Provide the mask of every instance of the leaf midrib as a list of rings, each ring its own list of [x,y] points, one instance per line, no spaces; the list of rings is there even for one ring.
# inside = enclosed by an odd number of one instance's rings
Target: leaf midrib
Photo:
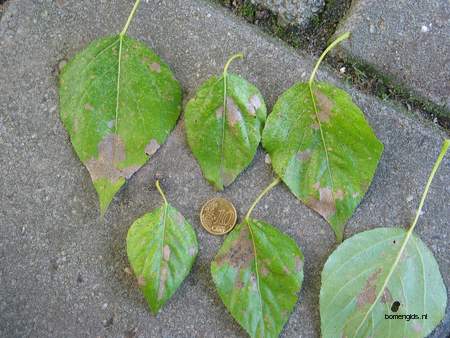
[[[158,273],[158,282],[159,280],[158,287],[158,293],[161,286],[161,273],[164,256],[164,247],[166,232],[166,223],[168,211],[168,207],[169,207],[168,203],[164,203],[163,217],[162,222],[162,226],[163,230],[162,231],[161,250],[161,254],[160,267]],[[158,301],[158,295],[157,293],[156,298]]]
[[[122,51],[123,41],[124,36],[121,33],[119,36],[119,42],[118,63],[117,77],[116,98],[115,119],[115,125],[114,134],[118,136],[118,120],[119,112],[120,90],[121,68]],[[115,162],[117,143],[116,145],[117,140],[116,136],[114,143],[112,160],[112,164],[116,163]]]
[[[262,337],[264,337],[265,330],[264,321],[263,307],[262,302],[262,298],[260,286],[260,279],[258,267],[258,262],[257,264],[258,259],[255,241],[253,232],[251,228],[250,222],[251,221],[247,219],[246,221],[252,240],[253,249],[255,258],[255,269],[257,282],[258,296],[260,307],[260,311],[261,315],[260,320],[262,323]]]
[[[397,267],[401,257],[409,241],[412,236],[412,231],[414,227],[411,227],[406,233],[403,241],[401,246],[391,267],[384,281],[382,286],[379,291],[374,302],[370,306],[357,328],[354,337],[356,336],[366,320],[369,314],[371,314],[375,306],[381,297],[391,278]]]
[[[318,115],[318,111],[312,86],[314,85],[310,82],[309,87],[310,93],[317,122],[319,127],[322,143],[324,149],[326,160],[327,168],[328,174],[329,172],[331,187],[331,191],[334,192],[334,184],[330,165],[329,156],[325,139],[321,123]],[[334,197],[333,195],[333,199],[334,201]]]
[[[224,184],[224,174],[223,170],[224,154],[225,132],[226,121],[227,113],[227,74],[225,73],[223,74],[224,90],[223,108],[222,125],[222,135],[221,139],[220,164],[220,176],[222,188],[223,188]]]

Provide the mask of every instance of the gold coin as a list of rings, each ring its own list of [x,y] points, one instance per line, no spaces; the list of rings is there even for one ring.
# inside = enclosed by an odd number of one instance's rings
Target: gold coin
[[[237,220],[237,214],[235,208],[232,203],[227,200],[223,198],[218,197],[209,200],[204,204],[201,210],[200,214],[200,218],[202,226],[210,233],[216,235],[222,235],[227,233],[231,231],[235,225]]]

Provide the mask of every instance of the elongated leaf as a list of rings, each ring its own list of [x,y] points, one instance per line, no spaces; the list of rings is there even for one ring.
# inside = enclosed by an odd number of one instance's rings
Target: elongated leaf
[[[389,272],[395,261],[407,232],[399,228],[378,228],[357,234],[342,243],[328,259],[322,273],[322,283],[320,299],[321,331],[324,338],[335,337],[426,337],[444,317],[447,301],[447,294],[438,265],[432,253],[420,239],[412,234],[390,278]],[[393,315],[417,315],[419,318],[411,318],[393,319]],[[386,288],[382,290],[383,285],[388,277]],[[399,302],[400,306],[393,306],[395,302]],[[377,301],[377,294],[381,295]]]
[[[383,147],[366,121],[362,112],[353,102],[347,93],[327,83],[319,83],[314,86],[314,103],[307,83],[297,83],[279,97],[267,121],[263,134],[263,145],[269,154],[275,172],[279,175],[295,196],[326,219],[333,229],[339,242],[342,240],[344,227],[365,194],[373,178]],[[314,110],[315,105],[318,113]]]
[[[137,278],[139,286],[153,313],[157,313],[160,309],[174,293],[188,274],[194,262],[198,252],[198,245],[195,233],[192,227],[185,219],[182,214],[169,204],[165,204],[136,220],[128,231],[127,242],[127,253],[130,264]]]
[[[236,227],[228,236],[211,265],[212,276],[220,296],[225,305],[232,315],[247,332],[253,337],[278,337],[289,317],[298,298],[297,294],[300,290],[303,278],[303,255],[293,239],[285,235],[271,225],[254,219],[249,219]]]
[[[79,158],[88,169],[99,197],[101,210],[103,214],[116,193],[131,175],[140,168],[165,140],[175,125],[181,109],[181,89],[170,70],[157,55],[143,44],[125,36],[117,35],[96,40],[72,59],[63,69],[60,75],[60,112],[62,121],[69,134],[73,146]]]
[[[262,129],[266,118],[266,107],[262,96],[257,88],[241,77],[231,74],[219,77],[214,76],[202,84],[195,96],[186,106],[185,117],[187,137],[189,145],[201,168],[206,179],[218,189],[220,190],[232,183],[235,179],[251,162],[255,154],[261,138]],[[226,84],[226,96],[225,93],[225,82]]]

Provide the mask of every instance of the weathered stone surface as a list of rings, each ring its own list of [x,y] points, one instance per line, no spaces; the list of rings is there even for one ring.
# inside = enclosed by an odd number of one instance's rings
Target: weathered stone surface
[[[280,17],[280,23],[289,24],[294,24],[302,26],[306,26],[310,21],[313,16],[318,14],[323,8],[325,4],[325,0],[251,0],[252,4],[257,4],[269,9]]]
[[[348,16],[339,27],[338,33],[348,31],[352,33],[351,39],[340,46],[343,56],[371,65],[380,73],[386,75],[412,92],[438,105],[445,107],[450,118],[450,0],[409,0],[393,1],[357,0],[353,5]]]
[[[156,153],[154,159],[135,174],[114,201],[104,219],[98,216],[97,197],[87,170],[76,157],[59,117],[56,74],[58,64],[97,37],[120,31],[133,4],[133,0],[89,1],[20,0],[11,2],[0,23],[0,266],[0,337],[7,337],[186,337],[247,337],[227,312],[214,288],[210,272],[210,263],[224,238],[209,235],[200,225],[199,210],[207,199],[220,195],[234,201],[241,219],[254,199],[272,179],[272,172],[260,149],[251,166],[224,193],[216,193],[202,176],[198,165],[187,146],[183,118],[169,139]],[[242,50],[246,56],[245,60],[232,64],[230,71],[241,74],[260,88],[270,108],[278,95],[297,81],[306,81],[314,61],[230,15],[228,11],[199,0],[162,0],[143,2],[129,30],[130,35],[146,43],[167,61],[185,90],[185,99],[190,98],[201,83],[213,74],[219,73],[230,55]],[[378,100],[349,90],[386,148],[369,192],[348,225],[345,236],[374,227],[406,225],[411,221],[433,163],[440,149],[444,134],[433,126],[427,125]],[[151,315],[128,270],[125,247],[126,231],[137,217],[161,204],[161,198],[153,186],[155,176],[159,177],[170,201],[194,226],[198,235],[200,253],[192,272],[171,300],[156,317]],[[283,333],[282,337],[318,337],[320,333],[319,306],[320,273],[328,256],[336,246],[333,233],[322,218],[296,200],[285,186],[279,184],[255,209],[254,216],[275,225],[295,239],[305,254],[305,278],[299,301]],[[448,225],[450,210],[450,158],[447,156],[435,178],[417,232],[437,257],[446,285],[450,286],[450,229]],[[446,320],[432,336],[441,338],[449,329],[448,310]],[[330,72],[319,72],[319,78],[336,82]]]

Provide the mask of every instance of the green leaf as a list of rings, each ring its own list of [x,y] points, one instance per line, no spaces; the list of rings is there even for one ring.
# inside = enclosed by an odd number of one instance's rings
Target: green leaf
[[[450,140],[446,140],[430,175],[419,205],[414,221],[408,231],[400,228],[380,228],[363,232],[352,237],[340,245],[327,260],[322,273],[322,284],[320,294],[320,308],[322,337],[426,337],[444,317],[447,303],[447,292],[437,263],[432,253],[420,239],[413,234],[432,181],[446,152],[450,146]]]
[[[59,81],[60,113],[62,121],[69,134],[74,149],[83,164],[87,167],[99,197],[101,213],[104,213],[116,193],[125,183],[157,150],[164,142],[175,125],[181,111],[181,89],[167,65],[151,50],[141,43],[122,34],[103,38],[93,42],[75,56],[62,70]]]
[[[198,252],[198,245],[196,235],[192,227],[179,211],[166,202],[162,206],[136,220],[129,229],[127,237],[127,253],[130,264],[138,281],[138,285],[149,305],[152,312],[156,314],[165,303],[169,300],[188,274],[194,262]]]
[[[342,241],[345,225],[364,196],[371,182],[383,150],[383,146],[366,121],[362,112],[352,101],[351,97],[344,91],[328,83],[312,83],[318,67],[328,51],[349,35],[345,33],[329,46],[319,59],[311,75],[309,83],[297,83],[282,94],[278,99],[267,121],[263,134],[263,146],[269,154],[274,169],[295,196],[322,216],[333,228],[338,241]]]
[[[244,222],[238,225],[227,237],[211,265],[211,271],[214,282],[222,300],[231,314],[252,337],[277,337],[281,332],[291,313],[298,298],[297,294],[300,290],[303,278],[303,256],[295,241],[269,224],[253,219],[247,218]]]
[[[322,273],[322,283],[320,299],[321,333],[324,338],[333,337],[426,337],[444,317],[447,301],[447,293],[436,261],[431,252],[419,238],[412,234],[398,263],[389,279],[385,288],[381,291],[406,235],[406,231],[399,228],[379,228],[357,234],[343,242],[328,259]],[[385,315],[407,315],[417,314],[419,319],[385,319]],[[397,312],[390,311],[394,301],[399,301],[400,305]],[[423,314],[427,315],[427,319],[422,319]],[[380,291],[381,297],[376,299]]]
[[[185,110],[185,121],[188,143],[201,168],[206,179],[218,189],[220,190],[232,183],[239,174],[251,163],[260,142],[262,130],[266,117],[266,107],[262,95],[256,87],[241,77],[227,73],[227,68],[232,59],[240,55],[236,55],[229,60],[222,76],[213,76],[201,85],[194,98],[189,101]]]

